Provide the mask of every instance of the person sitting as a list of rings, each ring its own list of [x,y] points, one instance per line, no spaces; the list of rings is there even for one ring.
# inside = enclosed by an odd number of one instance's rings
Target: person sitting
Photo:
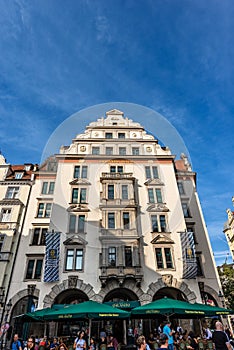
[[[159,340],[160,348],[159,346],[158,350],[163,349],[169,349],[168,344],[168,336],[164,333],[163,333],[159,336]]]

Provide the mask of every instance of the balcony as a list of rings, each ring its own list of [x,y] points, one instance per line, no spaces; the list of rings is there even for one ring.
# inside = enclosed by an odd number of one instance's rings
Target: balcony
[[[138,239],[139,237],[135,228],[133,229],[109,229],[101,228],[100,233],[101,231],[101,234],[99,238],[100,240],[109,238],[107,239],[114,238],[112,239],[121,238],[126,238],[126,237]]]
[[[126,179],[134,179],[133,177],[133,173],[124,173],[115,172],[111,173],[102,173],[101,178],[100,176],[100,181],[104,180],[105,179],[116,179],[114,180],[119,179],[119,180]]]
[[[102,198],[102,191],[100,194],[101,201],[100,208],[102,208],[104,206],[109,206],[113,207],[114,206],[118,206],[126,208],[131,207],[137,207],[137,205],[134,199],[135,198],[125,199],[118,198],[114,199]]]
[[[102,284],[102,287],[105,287],[108,281],[112,279],[118,280],[119,286],[122,286],[124,282],[125,281],[130,278],[135,280],[137,286],[139,287],[141,284],[143,278],[143,274],[142,269],[140,266],[134,266],[130,267],[122,266],[106,266],[102,265],[101,268],[101,273],[99,277],[100,280]]]

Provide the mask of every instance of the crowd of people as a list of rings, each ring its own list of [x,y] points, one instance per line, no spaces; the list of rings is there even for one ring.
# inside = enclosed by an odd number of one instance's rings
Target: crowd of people
[[[197,335],[192,331],[183,330],[181,327],[174,327],[177,329],[172,328],[171,322],[167,321],[164,325],[162,324],[150,334],[147,340],[143,335],[139,337],[136,342],[139,350],[150,350],[148,349],[157,350],[163,349],[174,350],[213,350],[233,350],[233,346],[234,344],[232,340],[233,336],[231,332],[228,328],[224,329],[223,325],[220,321],[216,321],[215,328],[212,332],[207,326],[202,329],[202,334]]]
[[[203,332],[199,336],[195,335],[193,331],[184,330],[179,326],[172,328],[171,322],[168,320],[165,324],[161,324],[157,329],[150,333],[148,339],[143,335],[137,335],[135,342],[135,346],[140,350],[158,350],[162,349],[175,350],[198,350],[203,349],[214,350],[233,350],[232,343],[232,335],[229,329],[225,329],[220,321],[216,321],[214,330],[212,331],[207,327],[203,328]],[[101,330],[98,340],[97,338],[88,336],[87,332],[81,329],[78,333],[73,343],[67,343],[61,338],[55,338],[49,340],[45,335],[42,339],[30,336],[25,344],[22,344],[19,339],[17,334],[14,335],[11,350],[121,350],[123,344],[119,344],[117,338],[112,334],[106,334],[105,330]]]

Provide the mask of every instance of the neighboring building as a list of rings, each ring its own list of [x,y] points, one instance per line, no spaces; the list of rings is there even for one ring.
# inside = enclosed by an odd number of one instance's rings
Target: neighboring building
[[[229,209],[227,209],[228,218],[229,219],[225,222],[223,231],[226,237],[229,247],[233,261],[234,261],[234,212]],[[234,205],[234,197],[232,197],[232,201]]]
[[[106,113],[106,118],[101,118],[87,126],[85,133],[77,135],[69,147],[61,147],[60,153],[49,159],[36,172],[29,202],[7,301],[12,304],[9,316],[12,322],[18,314],[34,308],[50,307],[54,304],[75,303],[91,299],[101,302],[130,301],[138,301],[142,304],[167,296],[176,299],[201,302],[210,300],[219,305],[218,293],[221,288],[196,188],[196,175],[192,170],[185,156],[176,161],[169,148],[160,146],[155,138],[146,132],[142,126],[123,116],[123,111],[113,110]],[[15,329],[21,333],[20,324],[15,324]]]
[[[0,271],[1,317],[1,321],[4,321],[2,314],[8,312],[7,307],[8,294],[10,285],[13,283],[12,276],[15,267],[17,253],[19,253],[19,244],[25,244],[22,233],[27,211],[29,208],[28,203],[33,182],[34,175],[31,173],[37,169],[37,165],[30,164],[14,165],[6,164],[5,159],[0,154]]]

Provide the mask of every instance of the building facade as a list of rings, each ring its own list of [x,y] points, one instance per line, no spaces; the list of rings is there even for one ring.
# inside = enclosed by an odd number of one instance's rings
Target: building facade
[[[70,146],[61,147],[59,154],[50,157],[38,168],[33,169],[30,185],[24,199],[28,198],[23,223],[10,285],[5,302],[11,306],[6,319],[13,322],[16,316],[32,309],[50,307],[55,304],[76,303],[92,299],[100,302],[137,301],[142,305],[165,296],[191,302],[206,302],[210,300],[215,304],[220,305],[218,294],[221,287],[196,188],[196,173],[192,170],[187,158],[183,154],[180,160],[176,160],[168,147],[161,147],[156,138],[146,132],[143,126],[125,117],[122,111],[113,110],[106,112],[106,116],[88,125],[84,133],[76,136]],[[6,187],[2,194],[2,202],[8,187],[8,178],[3,176],[2,184]],[[2,250],[4,255],[6,245],[2,245]]]
[[[223,231],[226,237],[229,247],[231,254],[232,259],[234,262],[234,212],[230,210],[232,209],[227,209],[227,216],[228,216],[227,220],[224,225]],[[232,201],[234,205],[234,197],[232,197]]]

